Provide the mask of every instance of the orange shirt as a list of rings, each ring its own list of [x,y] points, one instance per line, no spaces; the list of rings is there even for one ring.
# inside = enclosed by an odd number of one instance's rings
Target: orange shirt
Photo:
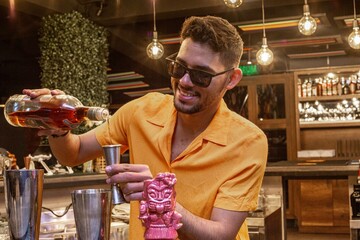
[[[258,193],[260,189],[265,169],[268,149],[266,135],[253,124],[236,113],[229,110],[223,100],[210,125],[174,160],[170,163],[172,137],[176,121],[176,111],[173,105],[173,96],[156,93],[151,93],[126,104],[115,113],[108,122],[98,127],[96,131],[96,137],[101,145],[121,143],[123,152],[129,149],[130,163],[147,164],[154,176],[160,172],[171,172],[176,174],[177,182],[175,186],[177,202],[194,214],[203,218],[210,219],[213,207],[236,211],[250,211],[255,209],[257,205]],[[143,239],[143,228],[139,219],[139,205],[138,201],[131,201],[130,228],[130,239]],[[239,233],[237,239],[248,239],[246,223],[244,224]]]

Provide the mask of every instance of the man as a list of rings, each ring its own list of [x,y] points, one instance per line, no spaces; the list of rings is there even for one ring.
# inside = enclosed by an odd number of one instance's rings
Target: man
[[[62,165],[77,165],[87,160],[96,158],[103,153],[102,145],[120,143],[123,151],[129,150],[131,164],[123,164],[113,165],[106,168],[109,184],[118,183],[125,195],[126,200],[131,202],[130,239],[142,239],[144,230],[139,219],[139,202],[142,198],[143,181],[151,178],[160,172],[171,172],[176,174],[177,182],[175,187],[177,195],[176,211],[181,214],[183,226],[178,231],[180,239],[248,239],[247,228],[244,222],[247,212],[256,208],[258,195],[261,186],[267,158],[267,141],[263,132],[250,122],[228,109],[222,98],[226,92],[236,86],[242,77],[242,72],[238,67],[242,51],[243,43],[236,29],[227,21],[217,17],[190,17],[184,22],[181,33],[181,44],[179,52],[168,57],[169,69],[174,96],[152,93],[125,104],[104,124],[93,130],[78,136],[66,132],[43,130],[39,134],[54,135],[48,139],[53,152]],[[25,94],[35,97],[41,94],[49,94],[51,90],[45,89],[24,90]],[[62,91],[54,90],[50,94],[60,94]]]

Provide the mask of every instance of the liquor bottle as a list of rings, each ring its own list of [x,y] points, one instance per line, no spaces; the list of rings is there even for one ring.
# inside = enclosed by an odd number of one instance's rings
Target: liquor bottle
[[[353,75],[349,78],[350,84],[349,82],[350,94],[355,94],[356,90],[356,80],[358,79],[354,78],[354,75]]]
[[[354,190],[350,197],[351,201],[352,214],[352,218],[360,218],[360,184],[354,184],[353,186]]]
[[[308,80],[306,78],[302,84],[302,97],[307,97],[307,84]]]
[[[318,78],[317,85],[317,90],[318,96],[323,96],[322,82],[322,78],[320,78],[322,77]]]
[[[318,96],[318,90],[317,88],[318,80],[316,77],[315,80],[312,81],[311,92],[311,96]]]
[[[297,87],[298,97],[301,98],[303,93],[302,90],[302,83],[300,78],[298,78],[297,83]]]
[[[346,95],[350,94],[349,80],[348,79],[344,80],[346,79],[343,80],[345,81],[343,87],[343,91],[342,91],[344,95]]]
[[[86,107],[75,97],[67,95],[43,95],[33,99],[26,95],[13,95],[6,101],[4,109],[4,114],[7,121],[12,125],[18,127],[22,127],[46,129],[53,129],[70,130],[77,127],[86,120],[99,121],[103,121],[107,119],[109,115],[109,111],[107,109],[99,107]]]
[[[356,84],[356,94],[359,94],[360,92],[360,73],[357,77]]]
[[[265,206],[266,202],[266,199],[265,192],[263,188],[261,188],[258,196],[258,205],[256,211],[259,211],[264,212],[265,210],[266,204]]]
[[[338,96],[342,95],[342,87],[343,89],[342,83],[342,79],[337,78],[337,85],[336,83],[337,91],[337,95],[340,95]]]

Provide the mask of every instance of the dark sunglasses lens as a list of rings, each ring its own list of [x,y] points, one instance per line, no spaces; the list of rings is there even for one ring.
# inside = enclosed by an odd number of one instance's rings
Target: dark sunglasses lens
[[[182,66],[179,64],[175,62],[170,62],[168,66],[168,72],[170,76],[176,78],[180,79],[181,78],[185,75],[186,71],[186,69]]]
[[[192,83],[198,86],[203,87],[208,87],[210,84],[212,77],[210,74],[203,72],[195,70],[188,69],[188,72],[190,76]],[[174,61],[170,61],[168,65],[168,72],[170,76],[178,79],[182,78],[185,74],[187,70],[185,67],[178,63]]]
[[[212,76],[204,72],[199,71],[195,70],[191,70],[190,72],[190,76],[191,80],[194,84],[199,86],[202,87],[208,87],[210,84]]]

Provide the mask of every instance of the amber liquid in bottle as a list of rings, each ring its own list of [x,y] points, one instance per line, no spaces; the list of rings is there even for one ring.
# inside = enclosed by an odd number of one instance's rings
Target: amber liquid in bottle
[[[86,120],[103,121],[107,119],[109,115],[109,113],[107,109],[99,107],[91,107],[83,106],[77,98],[70,96],[63,95],[49,96],[45,95],[35,100],[31,100],[28,96],[22,95],[14,95],[5,103],[4,113],[5,117],[12,126],[46,129],[55,129],[70,130],[77,127]]]
[[[66,109],[58,107],[57,108],[53,108],[41,108],[35,111],[20,112],[14,112],[9,114],[8,116],[10,120],[14,125],[18,125],[24,127],[33,127],[47,129],[57,129],[70,130],[77,127],[79,125],[84,121],[87,115],[88,107],[82,107],[75,109]]]

